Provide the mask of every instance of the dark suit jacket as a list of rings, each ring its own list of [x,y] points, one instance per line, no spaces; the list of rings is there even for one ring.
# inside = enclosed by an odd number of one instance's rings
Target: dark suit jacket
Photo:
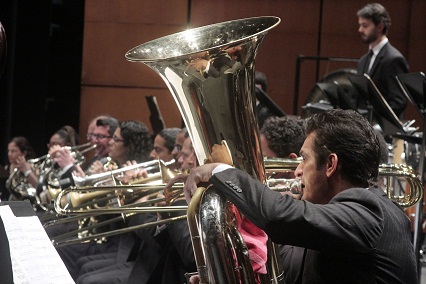
[[[186,282],[184,275],[187,272],[195,272],[196,268],[194,255],[188,225],[186,220],[181,220],[169,224],[160,234],[154,236],[155,228],[140,230],[137,232],[141,240],[141,244],[138,256],[127,283],[150,284],[157,284],[161,283],[166,284],[181,284]],[[186,201],[182,200],[177,202],[173,205],[185,205]],[[185,212],[171,213],[171,217],[185,214]],[[154,221],[157,216],[153,216]]]
[[[294,199],[290,196],[269,190],[266,186],[257,180],[252,179],[249,175],[237,169],[228,169],[211,177],[210,182],[226,195],[239,209],[246,216],[257,226],[265,231],[273,242],[303,247],[307,249],[303,263],[301,283],[417,283],[416,261],[410,235],[410,221],[402,209],[387,198],[383,190],[376,188],[354,188],[348,189],[338,194],[326,205],[315,204],[305,201]]]
[[[404,73],[408,73],[409,67],[407,61],[401,53],[388,42],[379,52],[368,75],[370,76],[377,87],[397,116],[401,115],[407,105],[407,99],[399,87],[395,76]],[[363,55],[358,63],[358,74],[363,74],[367,59],[367,54]]]

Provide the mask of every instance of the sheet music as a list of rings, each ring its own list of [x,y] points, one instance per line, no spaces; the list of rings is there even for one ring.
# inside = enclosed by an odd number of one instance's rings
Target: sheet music
[[[5,229],[8,237],[12,264],[14,283],[30,284],[35,283],[74,283],[68,271],[62,261],[56,250],[51,243],[37,216],[23,217],[16,217],[9,206],[0,206],[0,215],[4,223]]]

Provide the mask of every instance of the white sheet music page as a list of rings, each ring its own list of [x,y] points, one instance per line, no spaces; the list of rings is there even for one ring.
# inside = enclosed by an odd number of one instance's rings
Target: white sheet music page
[[[50,241],[37,216],[23,217],[16,217],[9,206],[0,206],[0,215],[4,223],[6,233],[8,237],[12,264],[14,284],[23,283],[38,283],[74,283],[74,282],[53,245]]]

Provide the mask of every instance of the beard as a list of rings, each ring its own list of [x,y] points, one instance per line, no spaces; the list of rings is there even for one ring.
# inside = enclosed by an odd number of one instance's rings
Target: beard
[[[375,41],[378,37],[376,33],[372,33],[370,34],[364,35],[366,34],[361,35],[361,39],[363,43],[369,44]]]

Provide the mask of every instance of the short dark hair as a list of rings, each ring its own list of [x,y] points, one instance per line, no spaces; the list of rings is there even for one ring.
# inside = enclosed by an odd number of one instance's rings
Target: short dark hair
[[[387,10],[381,4],[377,3],[371,3],[366,5],[357,12],[357,16],[363,18],[372,20],[373,22],[376,26],[381,23],[384,23],[383,34],[387,35],[389,27],[391,26],[391,19],[389,14]]]
[[[292,153],[298,154],[304,142],[305,138],[305,131],[302,122],[299,122],[298,119],[286,116],[282,117],[275,117],[275,116],[267,119],[263,125],[260,133],[264,135],[268,143],[268,147],[279,157],[284,158],[288,157]]]
[[[262,90],[266,93],[268,85],[267,78],[265,74],[259,71],[255,71],[255,84],[260,84],[262,86]]]
[[[348,181],[357,186],[364,187],[368,187],[370,179],[376,180],[378,175],[378,169],[380,161],[380,145],[375,131],[368,121],[360,114],[352,110],[333,109],[325,112],[315,114],[307,120],[306,130],[306,134],[315,133],[314,149],[317,159],[317,167],[324,165],[329,154],[334,153],[338,156],[342,174]]]
[[[96,126],[109,126],[108,131],[109,135],[112,136],[119,125],[119,124],[118,120],[110,116],[105,116],[107,117],[103,117],[96,120]]]
[[[164,146],[171,152],[173,151],[176,140],[176,138],[177,134],[182,130],[179,128],[164,128],[157,134],[160,135],[165,140],[165,144]]]
[[[147,127],[143,122],[132,120],[127,121],[120,122],[121,135],[123,139],[124,146],[128,147],[128,151],[125,158],[125,161],[130,161],[134,160],[138,162],[142,162],[150,160],[150,156],[149,155],[152,148],[152,140]]]

